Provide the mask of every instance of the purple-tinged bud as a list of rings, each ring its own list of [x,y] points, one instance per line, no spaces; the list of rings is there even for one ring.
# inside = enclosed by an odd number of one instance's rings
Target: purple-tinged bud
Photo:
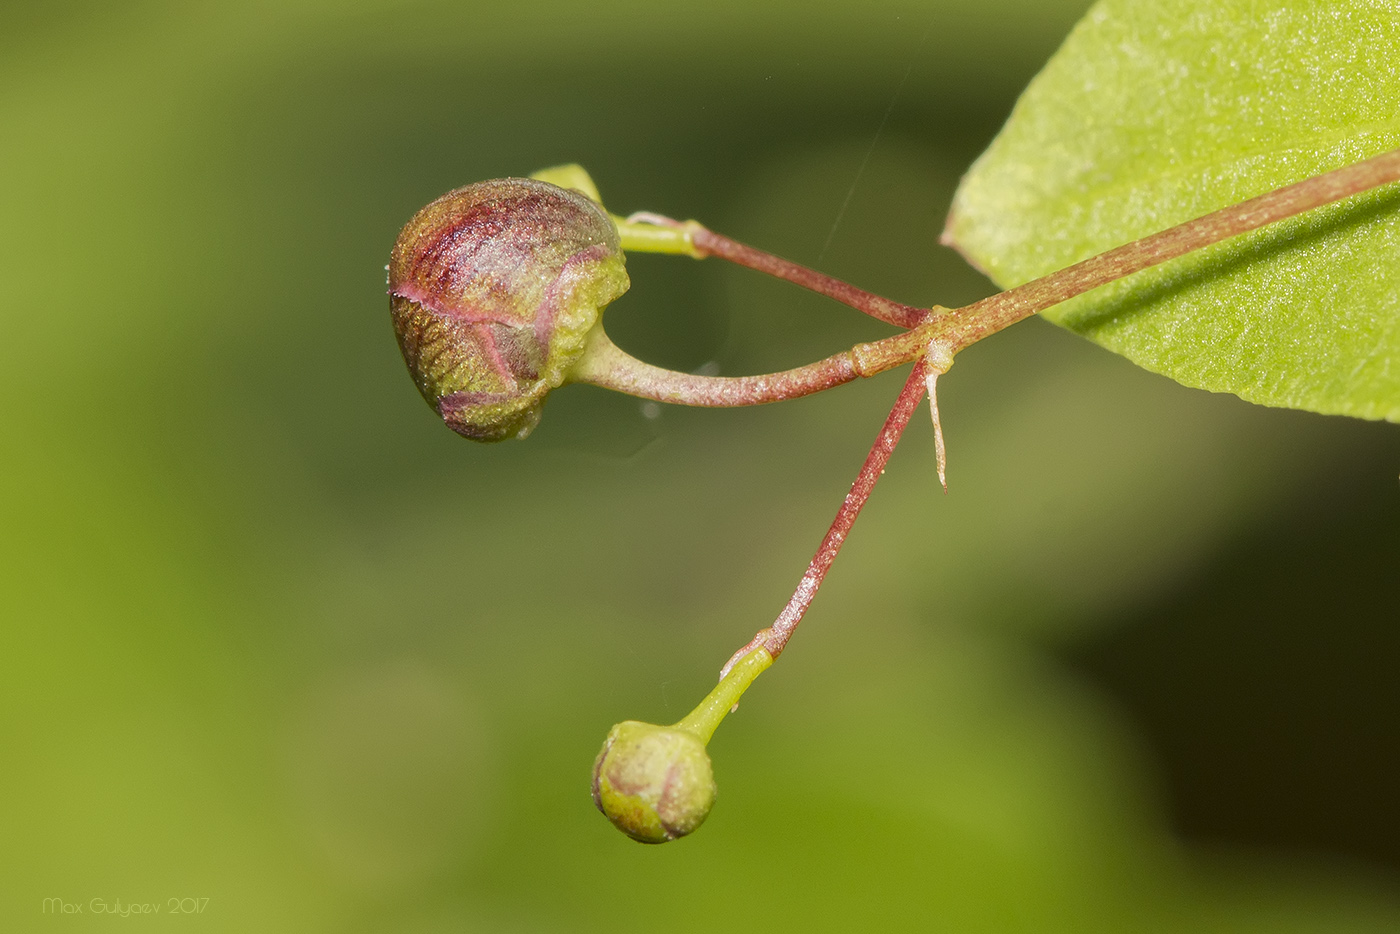
[[[537,424],[546,395],[565,381],[568,371],[584,353],[585,337],[605,306],[629,288],[617,230],[601,206],[578,192],[533,179],[508,178],[477,183],[446,194],[420,210],[403,229],[390,255],[389,286],[393,324],[403,356],[422,395],[455,432],[482,442],[525,437]]]
[[[703,739],[687,730],[627,720],[613,727],[593,767],[592,794],[596,806],[616,827],[635,840],[645,843],[663,843],[686,835],[698,828],[709,814],[718,793]]]

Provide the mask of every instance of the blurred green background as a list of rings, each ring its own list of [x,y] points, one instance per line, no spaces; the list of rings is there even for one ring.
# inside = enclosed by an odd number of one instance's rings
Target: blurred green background
[[[1084,0],[652,3],[82,2],[0,3],[0,314],[0,617],[0,929],[291,931],[1393,931],[1400,927],[1400,613],[1400,440],[1394,427],[1273,411],[1179,387],[1035,320],[971,349],[943,383],[952,493],[937,491],[927,424],[918,417],[801,632],[711,744],[722,798],[702,832],[661,849],[628,842],[591,808],[587,771],[609,725],[620,719],[675,720],[704,694],[723,660],[782,607],[899,388],[895,375],[767,410],[644,412],[639,402],[579,386],[557,392],[530,441],[478,447],[447,432],[413,390],[390,334],[383,268],[398,228],[423,203],[457,185],[577,159],[591,169],[610,207],[684,216],[910,303],[963,303],[990,287],[935,241],[956,180],[1085,7]],[[617,342],[654,363],[737,374],[797,364],[888,330],[829,302],[720,263],[641,256],[629,262],[634,287],[606,316]],[[112,918],[117,903],[159,906],[160,914]],[[44,914],[46,897],[84,907],[83,915]],[[198,915],[170,915],[179,899],[207,899]]]

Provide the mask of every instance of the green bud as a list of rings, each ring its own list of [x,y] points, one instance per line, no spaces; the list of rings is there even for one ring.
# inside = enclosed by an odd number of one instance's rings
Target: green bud
[[[534,179],[508,178],[477,183],[448,193],[420,210],[404,228],[392,250],[388,281],[393,323],[403,357],[421,394],[454,431],[478,441],[525,437],[538,422],[545,396],[560,385],[584,351],[585,338],[605,307],[629,287],[617,230],[601,205],[581,193]]]
[[[634,721],[626,721],[613,726],[593,767],[592,796],[597,807],[617,828],[635,840],[645,843],[663,843],[689,834],[702,824],[712,807],[718,793],[705,743],[691,731]]]
[[[757,676],[772,664],[773,656],[761,645],[751,650],[747,646],[727,665],[719,683],[693,711],[671,727],[635,721],[623,721],[611,729],[593,767],[592,796],[596,806],[617,828],[641,843],[663,843],[689,834],[705,821],[718,795],[710,760],[705,748],[718,726]]]

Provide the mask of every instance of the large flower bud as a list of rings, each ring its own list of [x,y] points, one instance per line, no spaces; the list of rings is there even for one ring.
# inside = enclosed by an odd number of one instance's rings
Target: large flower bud
[[[510,178],[476,183],[446,194],[420,210],[403,229],[390,255],[389,286],[393,323],[403,356],[422,395],[455,432],[476,440],[495,441],[527,435],[538,422],[545,396],[564,382],[568,370],[584,352],[585,338],[605,306],[630,286],[616,228],[599,204],[578,192],[533,179]]]
[[[718,792],[704,740],[689,730],[626,720],[612,728],[594,765],[592,788],[594,803],[617,828],[641,843],[663,843],[688,834],[700,826],[711,810]]]

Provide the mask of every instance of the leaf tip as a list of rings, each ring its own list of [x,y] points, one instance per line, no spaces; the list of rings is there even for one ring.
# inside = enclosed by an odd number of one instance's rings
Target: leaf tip
[[[961,219],[956,202],[948,213],[944,227],[939,238],[940,245],[953,249],[970,265],[980,273],[991,278],[989,271],[959,242],[955,229],[959,224]]]

